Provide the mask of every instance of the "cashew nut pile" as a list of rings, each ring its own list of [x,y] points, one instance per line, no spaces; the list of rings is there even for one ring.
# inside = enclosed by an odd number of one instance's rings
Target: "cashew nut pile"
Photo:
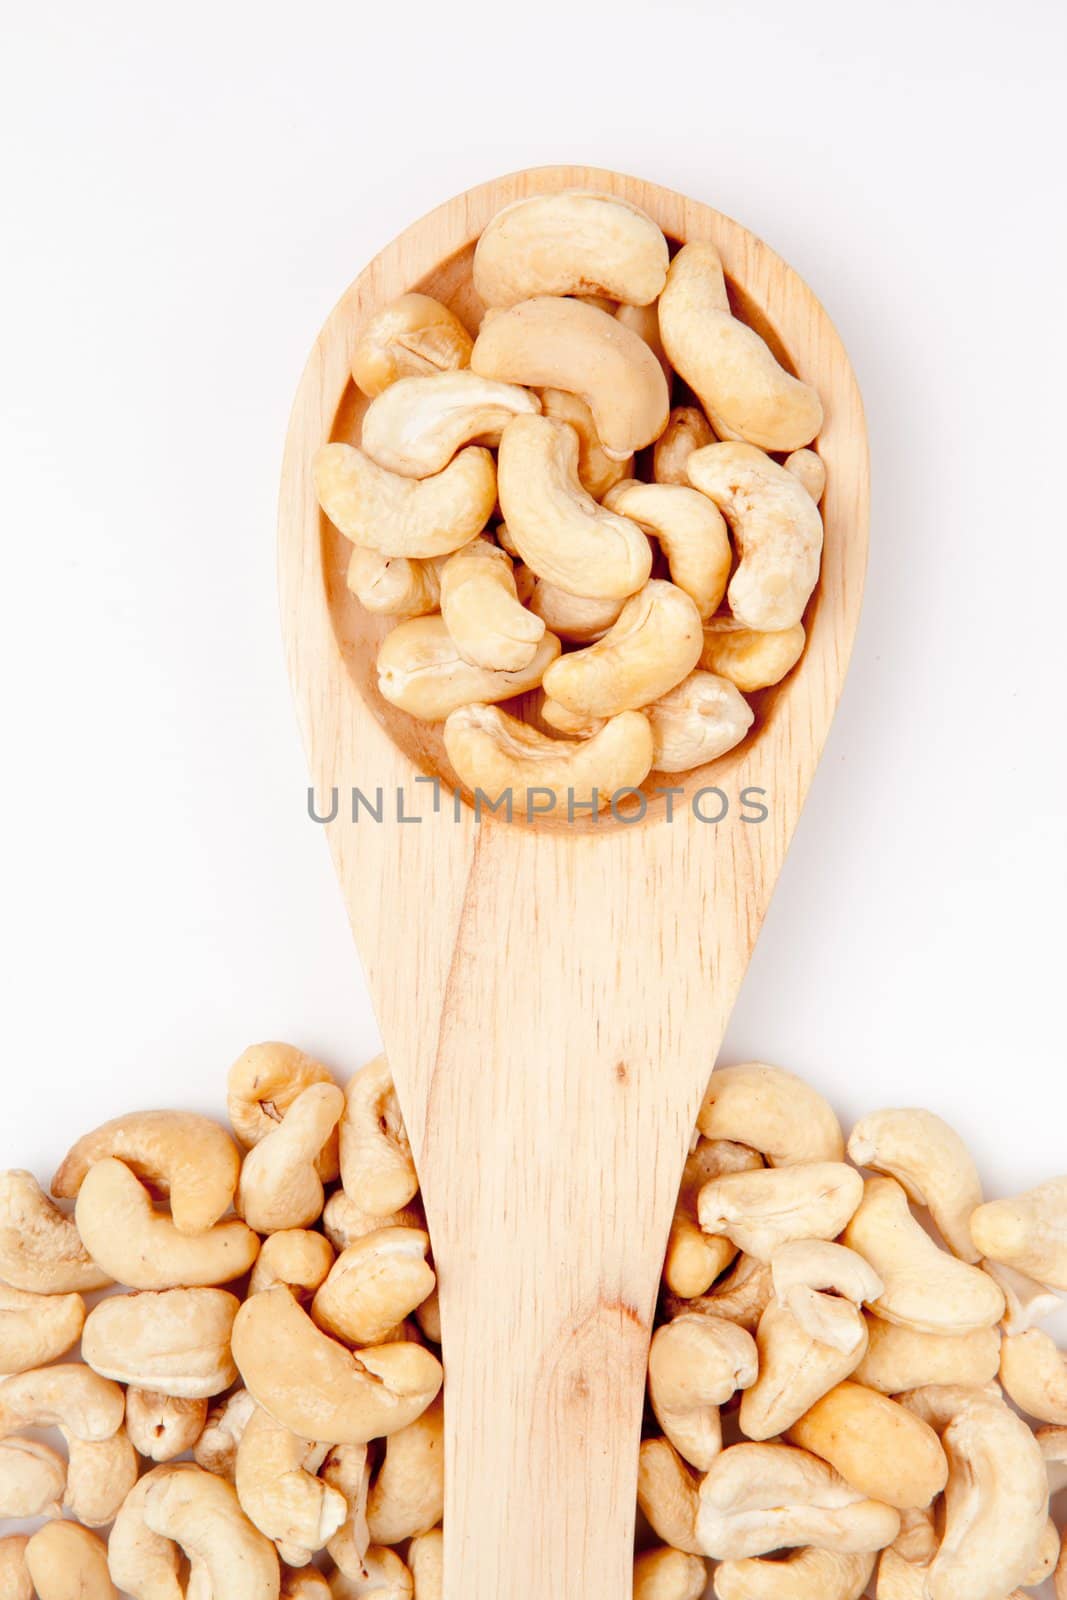
[[[369,612],[398,619],[378,651],[378,686],[385,699],[416,718],[443,724],[444,750],[462,785],[491,804],[538,789],[594,813],[656,773],[679,774],[713,762],[746,738],[757,713],[746,697],[780,682],[796,666],[805,645],[803,618],[820,570],[825,470],[810,445],[823,423],[816,391],[784,370],[760,335],[732,314],[719,252],[708,242],[687,243],[672,257],[660,228],[637,207],[609,195],[571,191],[521,200],[493,217],[475,247],[472,282],[485,311],[474,339],[450,309],[424,294],[407,294],[371,319],[356,343],[352,377],[369,400],[358,443],[330,442],[314,458],[314,480],[321,508],[352,545],[347,586]],[[526,717],[502,707],[523,694]]]

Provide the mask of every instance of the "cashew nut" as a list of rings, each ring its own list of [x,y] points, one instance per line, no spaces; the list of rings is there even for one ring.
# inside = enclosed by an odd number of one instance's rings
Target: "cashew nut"
[[[210,1594],[228,1600],[278,1600],[280,1585],[279,1559],[273,1544],[256,1529],[241,1510],[234,1488],[227,1482],[191,1464],[176,1464],[157,1468],[143,1501],[143,1519],[148,1530],[179,1545],[189,1558],[194,1574],[199,1566],[210,1585]]]
[[[823,409],[815,390],[784,371],[761,336],[731,315],[721,260],[715,245],[704,241],[685,244],[673,259],[659,303],[659,324],[664,347],[673,367],[697,395],[713,427],[768,450],[791,451],[808,444],[822,427]]]
[[[926,1564],[931,1560],[938,1547],[938,1536],[935,1505],[921,1508],[908,1508],[901,1511],[901,1529],[891,1548],[902,1558],[912,1564]]]
[[[439,606],[439,569],[446,556],[425,561],[404,557],[390,557],[358,545],[353,544],[346,573],[346,585],[365,608],[374,614],[408,618],[434,612]]]
[[[438,1528],[416,1537],[410,1542],[407,1558],[413,1581],[414,1600],[443,1600],[444,1592],[443,1563],[443,1532]],[[664,1600],[671,1600],[670,1596],[664,1596]]]
[[[371,1542],[367,1519],[367,1503],[369,1495],[371,1467],[368,1445],[340,1445],[331,1449],[321,1470],[322,1480],[343,1496],[346,1508],[345,1520],[329,1541],[328,1550],[335,1562],[346,1572],[356,1572],[362,1568]]]
[[[420,479],[405,477],[380,467],[361,450],[339,441],[321,446],[314,459],[313,474],[320,506],[339,531],[354,543],[387,555],[426,559],[452,552],[476,537],[488,521],[496,502],[496,472],[491,451],[481,446],[464,447],[439,474]]]
[[[759,632],[746,628],[731,617],[715,616],[705,623],[701,666],[729,680],[742,692],[749,693],[777,684],[791,671],[803,653],[806,637],[803,625],[799,622],[792,628],[770,632]]]
[[[295,1099],[307,1088],[318,1083],[333,1083],[333,1075],[327,1067],[290,1044],[270,1040],[247,1048],[229,1070],[227,1090],[228,1114],[237,1139],[246,1150],[255,1146],[281,1122]],[[338,1140],[331,1138],[316,1164],[323,1181],[330,1182],[338,1176]]]
[[[716,436],[699,407],[681,406],[672,409],[666,428],[655,444],[653,452],[653,478],[658,484],[689,486],[687,462],[693,452],[715,441]]]
[[[0,1376],[17,1373],[47,1364],[67,1352],[78,1341],[85,1318],[84,1302],[79,1294],[37,1294],[0,1284]]]
[[[413,1600],[413,1582],[411,1572],[395,1551],[385,1547],[370,1546],[358,1572],[340,1569],[331,1575],[330,1584],[334,1600]]]
[[[536,414],[542,409],[538,398],[519,385],[495,382],[466,370],[399,379],[372,402],[363,418],[360,448],[377,466],[406,477],[422,479],[443,471],[459,450],[473,441],[495,447],[504,427],[517,414]]]
[[[758,1150],[774,1168],[805,1163],[842,1160],[845,1153],[844,1139],[837,1118],[823,1096],[790,1072],[756,1062],[715,1069],[698,1116],[698,1128],[706,1138],[732,1140]]]
[[[1027,1331],[1058,1310],[1064,1303],[1060,1294],[1011,1267],[995,1261],[983,1260],[982,1267],[1001,1288],[1005,1295],[1006,1311],[1002,1324],[1005,1333],[1012,1335]]]
[[[902,1510],[925,1507],[946,1487],[949,1466],[937,1434],[926,1422],[885,1395],[846,1380],[830,1390],[785,1431],[787,1439],[829,1463],[851,1485],[871,1499],[880,1501]]]
[[[118,1592],[111,1580],[108,1565],[107,1548],[99,1537],[74,1522],[51,1522],[29,1538],[25,1551],[25,1564],[39,1600],[118,1600]]]
[[[863,1119],[853,1130],[848,1143],[848,1154],[855,1164],[895,1178],[913,1202],[927,1207],[943,1239],[956,1256],[972,1265],[979,1260],[968,1226],[971,1213],[982,1204],[981,1184],[975,1164],[962,1140],[945,1121],[931,1112],[917,1109],[879,1111]]]
[[[880,1554],[875,1594],[877,1600],[927,1600],[926,1580],[929,1568],[929,1561],[913,1562],[904,1557],[893,1547],[887,1547]]]
[[[632,457],[617,460],[605,454],[598,435],[592,413],[585,400],[563,389],[546,388],[541,391],[541,407],[543,415],[561,423],[568,423],[577,434],[579,443],[577,469],[580,484],[594,500],[600,501],[610,488],[627,476],[632,468]]]
[[[684,772],[714,760],[736,746],[746,735],[755,717],[751,708],[733,684],[708,672],[696,670],[672,690],[652,702],[645,708],[653,733],[653,767],[660,772]]]
[[[125,1419],[128,1436],[138,1453],[157,1463],[169,1461],[191,1449],[202,1434],[208,1415],[207,1398],[181,1398],[168,1395],[160,1391],[130,1385],[127,1390]]]
[[[625,601],[617,599],[600,599],[575,596],[543,579],[536,579],[529,602],[529,609],[542,619],[551,631],[570,643],[589,643],[601,638],[617,619]]]
[[[551,633],[546,631],[527,665],[517,670],[490,670],[472,665],[464,660],[441,615],[437,614],[403,621],[386,636],[378,652],[377,665],[379,691],[386,700],[424,721],[444,721],[454,710],[471,703],[489,703],[509,699],[539,685],[548,666],[560,653],[560,641]]]
[[[715,1570],[714,1589],[717,1600],[858,1600],[865,1594],[876,1560],[875,1552],[847,1554],[806,1547],[791,1552],[781,1560],[753,1558],[721,1563]]]
[[[1054,1497],[1067,1487],[1067,1428],[1050,1426],[1038,1428],[1035,1435],[1046,1466],[1050,1498]]]
[[[750,1333],[735,1324],[696,1313],[678,1317],[658,1329],[652,1340],[649,1359],[649,1394],[653,1412],[667,1439],[689,1464],[704,1472],[723,1448],[719,1407],[756,1381],[758,1367],[757,1346]]]
[[[258,1530],[276,1543],[282,1559],[294,1566],[306,1566],[314,1552],[322,1549],[346,1520],[347,1506],[344,1496],[315,1475],[326,1457],[326,1447],[296,1436],[257,1406],[248,1421],[238,1447],[235,1465],[235,1489],[242,1510]]]
[[[8,1600],[35,1600],[33,1585],[25,1561],[25,1552],[29,1539],[29,1535],[10,1535],[0,1538],[0,1593]]]
[[[815,504],[818,505],[825,491],[826,481],[826,469],[821,457],[812,450],[804,448],[793,451],[787,457],[783,465],[799,479]]]
[[[252,1396],[244,1387],[238,1388],[210,1410],[205,1426],[193,1448],[194,1461],[205,1470],[233,1481],[235,1472],[236,1455],[240,1440],[256,1405]]]
[[[374,398],[398,380],[409,376],[457,370],[468,366],[473,341],[455,314],[431,296],[410,292],[400,297],[374,316],[362,331],[352,358],[352,372],[355,383],[368,397]]]
[[[769,1262],[777,1249],[791,1239],[832,1239],[842,1231],[863,1199],[863,1178],[842,1162],[818,1162],[803,1166],[763,1169],[749,1173],[729,1174],[713,1180],[702,1189],[698,1203],[699,1224],[706,1233],[724,1233],[744,1252]]]
[[[94,1371],[119,1382],[130,1383],[181,1399],[204,1399],[223,1392],[237,1377],[230,1351],[230,1336],[240,1302],[232,1293],[216,1288],[194,1287],[116,1296],[105,1299],[89,1313],[82,1336],[82,1356]]]
[[[1050,1517],[1046,1522],[1036,1562],[1028,1572],[1022,1586],[1024,1588],[1036,1587],[1053,1575],[1061,1553],[1061,1537],[1055,1523]]]
[[[1005,1337],[1002,1344],[999,1374],[1002,1386],[1016,1405],[1023,1411],[1043,1422],[1067,1427],[1067,1358],[1049,1335],[1037,1328],[1018,1335]]]
[[[329,1240],[317,1232],[303,1229],[285,1229],[270,1235],[264,1242],[251,1274],[248,1289],[250,1296],[280,1284],[292,1290],[297,1299],[310,1296],[324,1281],[335,1259],[334,1250]]]
[[[730,527],[740,560],[726,591],[734,619],[757,631],[781,631],[799,624],[819,575],[824,529],[817,507],[798,478],[752,444],[723,441],[694,452],[687,464],[691,484],[716,503]]]
[[[340,1166],[344,1192],[364,1213],[384,1219],[406,1207],[419,1190],[410,1146],[385,1055],[379,1055],[352,1076],[346,1090],[346,1106],[340,1125]]]
[[[1066,1176],[1054,1179],[1016,1197],[987,1203],[978,1207],[970,1219],[973,1242],[983,1256],[1010,1266],[1047,1285],[1067,1291],[1067,1180]]]
[[[404,1342],[380,1345],[355,1354],[319,1330],[285,1287],[275,1287],[244,1302],[233,1327],[232,1351],[244,1383],[258,1403],[278,1421],[298,1435],[328,1443],[360,1443],[395,1432],[417,1418],[436,1397],[443,1377],[438,1359],[418,1344]]]
[[[813,1335],[792,1309],[773,1299],[764,1309],[756,1332],[759,1361],[758,1378],[743,1394],[738,1423],[748,1439],[762,1442],[783,1432],[817,1401],[853,1371],[864,1350],[867,1336],[864,1318],[856,1306],[845,1300],[826,1299],[821,1331],[832,1335],[832,1340]]]
[[[471,370],[485,377],[532,388],[558,388],[578,395],[589,406],[603,450],[609,458],[623,460],[659,437],[669,419],[669,389],[660,363],[641,337],[607,313],[577,300],[542,296],[522,301],[483,324],[472,353]],[[501,504],[510,527],[512,519],[502,496]]]
[[[292,1568],[283,1565],[281,1571],[281,1600],[332,1600],[330,1586],[324,1575],[315,1568]]]
[[[663,370],[669,391],[673,375],[660,336],[657,305],[653,302],[640,305],[623,303],[613,308],[613,314],[618,321],[639,335],[649,347]]]
[[[80,1236],[74,1218],[58,1210],[29,1172],[11,1169],[0,1174],[0,1280],[14,1288],[38,1294],[61,1294],[105,1288],[112,1280],[90,1256]]]
[[[866,1497],[815,1456],[790,1445],[774,1443],[739,1443],[720,1453],[700,1485],[697,1533],[703,1553],[723,1561],[761,1555],[785,1547],[808,1546],[843,1553],[869,1553],[891,1543],[899,1530],[899,1513],[891,1507]]]
[[[663,1279],[672,1293],[687,1299],[703,1295],[732,1261],[736,1253],[734,1246],[721,1235],[709,1236],[701,1230],[697,1215],[698,1194],[708,1180],[728,1172],[749,1171],[761,1166],[760,1156],[745,1146],[724,1140],[701,1140],[686,1161],[668,1241]]]
[[[304,1227],[319,1219],[325,1199],[323,1184],[316,1165],[343,1113],[345,1102],[343,1091],[334,1083],[313,1084],[296,1096],[281,1122],[245,1156],[237,1188],[236,1211],[260,1234]]]
[[[25,1428],[57,1427],[67,1440],[100,1441],[110,1438],[122,1425],[125,1400],[120,1387],[82,1365],[64,1364],[32,1370],[0,1381],[0,1439]]]
[[[667,1315],[672,1316],[692,1311],[720,1317],[752,1331],[756,1329],[772,1295],[772,1278],[770,1266],[749,1255],[741,1255],[730,1269],[708,1294],[684,1300],[668,1295],[665,1305]]]
[[[116,1118],[76,1142],[54,1176],[51,1187],[56,1198],[75,1199],[92,1164],[106,1157],[118,1158],[148,1186],[169,1197],[174,1226],[183,1234],[199,1234],[212,1226],[230,1209],[241,1162],[236,1147],[224,1129],[207,1117],[180,1111],[147,1111]]]
[[[672,582],[692,598],[702,620],[712,617],[722,600],[731,570],[732,552],[724,518],[716,506],[696,489],[672,484],[646,483],[630,478],[617,484],[605,494],[603,505],[637,523],[648,536],[656,538],[668,562]]]
[[[371,1541],[376,1544],[395,1545],[406,1539],[429,1532],[441,1520],[444,1504],[444,1454],[443,1409],[439,1398],[420,1418],[390,1436],[386,1443],[384,1460],[370,1489],[367,1505],[367,1519]]]
[[[701,1600],[707,1590],[707,1568],[701,1557],[673,1549],[668,1546],[661,1546],[638,1555],[634,1564],[633,1587],[633,1600]]]
[[[362,1208],[342,1188],[335,1191],[327,1202],[323,1212],[322,1223],[327,1238],[338,1253],[361,1237],[382,1227],[425,1227],[425,1217],[417,1201],[396,1211],[382,1215],[375,1215]]]
[[[771,1262],[774,1291],[779,1301],[797,1311],[810,1306],[805,1290],[824,1294],[828,1292],[842,1297],[857,1306],[876,1299],[883,1289],[882,1282],[869,1263],[855,1252],[825,1240],[803,1239],[785,1243],[775,1253]]]
[[[488,224],[477,243],[473,264],[474,288],[487,307],[506,307],[538,295],[595,295],[642,306],[656,299],[665,285],[669,252],[662,231],[644,211],[617,197],[590,191],[567,190],[524,198],[502,209]]]
[[[603,809],[615,793],[638,786],[651,771],[653,752],[652,732],[647,718],[632,710],[611,717],[595,735],[579,743],[553,739],[493,706],[476,704],[458,708],[445,723],[445,746],[451,764],[464,786],[493,803],[510,794],[529,810],[531,795],[539,790],[567,796],[570,806],[596,804]]]
[[[638,1505],[656,1536],[674,1549],[689,1555],[700,1555],[704,1553],[698,1541],[696,1527],[699,1502],[699,1480],[667,1438],[646,1438],[640,1445],[637,1488]]]
[[[503,432],[498,459],[500,502],[511,542],[523,561],[538,577],[581,599],[621,600],[640,589],[651,573],[652,553],[648,539],[633,521],[599,505],[582,486],[579,476],[579,438],[573,427],[546,416],[516,418]]]
[[[44,1443],[31,1439],[14,1438],[0,1441],[0,1518],[9,1519],[59,1515],[66,1485],[67,1465],[57,1453]]]
[[[885,1321],[875,1315],[868,1318],[869,1339],[867,1351],[854,1374],[857,1381],[886,1394],[898,1394],[911,1389],[954,1382],[980,1387],[996,1377],[1000,1359],[1000,1333],[995,1327],[985,1327],[961,1334],[936,1334]]]
[[[247,1273],[259,1250],[259,1238],[240,1220],[224,1221],[198,1235],[181,1234],[169,1217],[154,1210],[149,1192],[129,1168],[116,1158],[104,1157],[90,1168],[79,1189],[75,1212],[78,1229],[91,1256],[111,1277],[135,1289],[151,1290],[221,1284]]]
[[[359,1346],[381,1344],[428,1297],[436,1283],[435,1274],[426,1259],[429,1246],[428,1234],[417,1228],[381,1228],[356,1241],[339,1255],[313,1300],[310,1315],[319,1327],[347,1343]]]
[[[111,1522],[137,1479],[139,1468],[137,1454],[124,1425],[106,1440],[88,1441],[71,1436],[68,1443],[69,1455],[64,1505],[74,1518],[87,1526],[100,1527]]]
[[[479,539],[450,557],[441,571],[441,611],[446,627],[462,658],[471,665],[493,671],[518,671],[529,666],[545,633],[545,622],[525,608],[519,601],[510,557],[498,547]]]
[[[628,710],[637,710],[666,694],[688,676],[698,661],[703,644],[699,614],[693,600],[673,583],[652,579],[625,604],[617,620],[599,642],[556,659],[545,672],[543,682],[545,693],[573,712],[589,717],[611,717]]]
[[[877,1316],[926,1333],[963,1334],[996,1324],[1004,1313],[1004,1294],[987,1274],[940,1249],[911,1214],[904,1189],[893,1178],[875,1177],[865,1183],[862,1202],[844,1231],[843,1242],[864,1256],[883,1280],[884,1292],[871,1306]]]

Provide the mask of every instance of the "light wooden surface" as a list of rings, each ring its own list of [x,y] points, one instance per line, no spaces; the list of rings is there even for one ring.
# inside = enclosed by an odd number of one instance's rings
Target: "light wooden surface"
[[[716,211],[634,178],[579,167],[535,169],[482,185],[437,209],[384,249],[346,293],[320,334],[297,394],[285,456],[281,504],[281,603],[290,672],[319,801],[337,786],[341,809],[328,837],[415,1150],[440,1282],[447,1400],[446,1600],[621,1600],[630,1594],[636,1467],[648,1335],[672,1206],[697,1109],[838,700],[859,612],[866,556],[867,454],[861,403],[847,358],[827,317],[807,287],[762,243]],[[516,197],[576,185],[614,191],[646,208],[672,239],[713,238],[722,252],[737,304],[822,394],[827,418],[818,446],[828,468],[824,564],[802,667],[761,707],[757,735],[707,773],[689,775],[670,822],[658,798],[643,822],[537,829],[475,820],[446,796],[435,816],[429,788],[414,778],[446,772],[439,743],[377,698],[371,673],[376,630],[343,591],[344,546],[317,511],[309,467],[317,446],[330,437],[355,437],[360,409],[348,376],[350,352],[365,317],[400,292],[424,287],[476,322],[468,269],[474,240],[496,210]],[[350,821],[349,790],[402,792],[417,823]],[[734,801],[721,826],[697,821],[687,800],[712,782]],[[768,820],[742,823],[735,800],[745,786],[765,789]]]

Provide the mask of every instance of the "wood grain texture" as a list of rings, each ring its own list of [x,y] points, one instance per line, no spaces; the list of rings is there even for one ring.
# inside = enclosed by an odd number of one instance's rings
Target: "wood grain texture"
[[[648,1337],[670,1218],[694,1119],[840,693],[859,613],[867,542],[867,449],[860,397],[842,345],[810,289],[758,239],[709,207],[617,173],[570,167],[537,169],[487,183],[443,205],[390,244],[353,283],[325,325],[299,387],[286,450],[281,501],[281,602],[289,667],[318,796],[340,789],[340,812],[328,836],[417,1159],[440,1283],[447,1390],[446,1600],[619,1600],[630,1594],[637,1451]],[[612,191],[644,207],[674,240],[713,238],[722,252],[736,306],[822,395],[827,417],[818,445],[828,471],[822,580],[808,616],[809,642],[800,669],[761,705],[756,735],[708,772],[687,775],[671,822],[654,798],[643,822],[531,827],[481,820],[445,795],[438,814],[416,777],[448,772],[437,733],[415,725],[377,697],[372,670],[378,626],[348,600],[343,581],[344,545],[318,512],[310,472],[314,451],[329,437],[356,438],[361,407],[348,375],[352,349],[365,318],[398,294],[418,287],[443,297],[474,327],[480,312],[468,279],[473,243],[491,215],[515,197],[572,186]],[[719,827],[697,820],[688,799],[710,782],[731,796],[731,813]],[[387,820],[351,822],[347,794],[383,786]],[[766,790],[768,820],[742,823],[735,800],[746,785]],[[397,823],[390,798],[400,788],[420,823]]]

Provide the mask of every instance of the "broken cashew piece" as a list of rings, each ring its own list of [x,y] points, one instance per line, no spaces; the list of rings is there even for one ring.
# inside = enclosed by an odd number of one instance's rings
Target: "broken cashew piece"
[[[473,340],[454,313],[432,297],[419,293],[409,293],[398,298],[372,317],[361,333],[352,357],[352,375],[357,386],[372,399],[401,378],[462,369],[469,364]]]
[[[327,1447],[294,1435],[257,1406],[243,1431],[235,1461],[235,1490],[242,1510],[259,1531],[275,1542],[282,1559],[294,1566],[306,1566],[314,1553],[324,1548],[344,1522],[349,1511],[344,1496],[315,1475],[326,1457]]]
[[[799,622],[790,628],[771,632],[760,632],[745,627],[731,617],[717,616],[705,622],[701,666],[728,680],[744,693],[751,693],[778,683],[793,669],[803,652],[806,638],[803,624]]]
[[[169,1461],[191,1449],[202,1434],[208,1415],[207,1398],[181,1398],[168,1395],[158,1390],[129,1385],[126,1394],[125,1426],[131,1442],[139,1454],[157,1463]]]
[[[875,1315],[867,1318],[869,1337],[867,1350],[854,1375],[856,1381],[885,1394],[898,1394],[921,1387],[955,1382],[980,1387],[997,1377],[1000,1359],[1000,1333],[996,1327],[980,1328],[964,1334],[935,1334],[888,1322]]]
[[[259,1532],[242,1511],[235,1491],[229,1483],[191,1464],[177,1464],[158,1468],[143,1501],[143,1519],[148,1530],[179,1545],[189,1558],[193,1571],[191,1584],[199,1566],[209,1583],[203,1593],[232,1600],[277,1600],[280,1589],[279,1558],[272,1542]]]
[[[28,1171],[15,1169],[0,1173],[0,1280],[13,1288],[36,1294],[62,1294],[90,1291],[108,1286],[113,1279],[92,1259],[79,1234],[75,1219],[59,1210]]]
[[[75,1199],[92,1164],[106,1157],[118,1158],[146,1184],[168,1197],[175,1227],[182,1233],[199,1234],[212,1226],[230,1209],[241,1163],[236,1146],[222,1127],[207,1117],[180,1111],[147,1111],[114,1119],[82,1138],[72,1147],[52,1180],[52,1193],[58,1198]]]
[[[978,1207],[970,1219],[973,1241],[980,1253],[991,1260],[1014,1268],[1046,1285],[1067,1291],[1067,1180],[1067,1176],[1054,1179],[1014,1198],[989,1202]]]
[[[62,1521],[49,1523],[30,1538],[25,1549],[25,1564],[39,1600],[119,1600],[109,1572],[107,1547],[98,1536],[72,1522]]]
[[[545,622],[520,604],[510,558],[499,548],[479,539],[450,557],[442,569],[440,587],[441,612],[446,626],[462,658],[471,665],[489,670],[517,671],[529,666],[545,633]]]
[[[697,1205],[701,1228],[710,1233],[723,1233],[745,1253],[769,1262],[778,1248],[793,1239],[832,1239],[841,1233],[863,1198],[863,1180],[854,1169],[840,1162],[822,1162],[787,1168],[767,1168],[748,1173],[730,1174],[713,1180],[702,1189]]]
[[[706,1235],[700,1227],[697,1214],[699,1192],[706,1182],[726,1172],[749,1171],[762,1165],[759,1155],[742,1145],[723,1140],[712,1141],[701,1139],[686,1161],[668,1241],[663,1277],[669,1291],[685,1299],[703,1295],[730,1264],[736,1254],[736,1248],[722,1235]]]
[[[633,1600],[702,1600],[707,1588],[707,1568],[703,1558],[664,1546],[637,1555],[634,1563],[633,1584]]]
[[[635,305],[648,305],[662,292],[668,270],[668,247],[662,231],[643,210],[613,195],[575,189],[527,197],[499,211],[482,232],[474,254],[473,279],[476,291],[486,307],[506,307],[539,295],[591,295]]]
[[[641,482],[632,478],[616,484],[603,498],[605,507],[636,522],[648,536],[656,538],[667,560],[672,582],[692,598],[703,622],[714,614],[723,599],[731,570],[732,552],[725,521],[717,507],[696,489],[676,485]]]
[[[370,1490],[367,1503],[367,1522],[371,1543],[394,1546],[407,1539],[429,1533],[441,1520],[444,1506],[444,1444],[442,1403],[440,1397],[421,1416],[406,1427],[392,1434],[386,1442],[384,1459]]]
[[[898,1403],[855,1382],[843,1381],[827,1393],[787,1429],[786,1438],[830,1464],[849,1484],[870,1498],[903,1510],[927,1507],[944,1490],[949,1466],[938,1436],[926,1422]]]
[[[822,427],[823,409],[816,390],[784,371],[759,333],[733,317],[730,310],[721,259],[713,243],[701,241],[684,245],[673,260],[659,304],[659,324],[664,347],[673,367],[695,392],[713,426],[767,450],[792,451],[809,443]]]
[[[853,1130],[848,1142],[848,1154],[857,1167],[866,1167],[895,1179],[913,1202],[928,1208],[943,1239],[956,1256],[972,1265],[980,1259],[970,1235],[969,1217],[982,1202],[981,1184],[975,1164],[962,1140],[945,1121],[933,1113],[919,1108],[879,1111],[862,1119]]]
[[[194,1287],[107,1297],[87,1317],[82,1340],[83,1358],[95,1372],[119,1382],[132,1384],[180,1399],[203,1400],[224,1391],[237,1376],[230,1352],[231,1331],[240,1303],[235,1295],[213,1287]]]
[[[581,742],[552,739],[494,706],[474,704],[457,709],[446,721],[444,737],[448,757],[462,784],[491,803],[516,798],[529,817],[535,813],[531,798],[540,790],[558,799],[565,794],[571,807],[595,802],[602,810],[618,792],[638,787],[652,768],[653,742],[649,719],[632,710],[610,717],[599,731]]]
[[[80,1294],[36,1294],[0,1283],[0,1377],[46,1365],[67,1352],[78,1341],[85,1318],[85,1306]]]
[[[816,1162],[836,1162],[844,1159],[845,1143],[838,1120],[825,1098],[798,1077],[780,1068],[756,1062],[715,1069],[698,1116],[698,1127],[705,1138],[734,1140],[759,1151],[773,1168]]]
[[[685,772],[715,760],[737,746],[745,737],[753,723],[754,713],[739,691],[725,679],[697,669],[674,688],[645,707],[653,735],[653,767],[662,773]]]
[[[498,445],[502,430],[515,415],[539,413],[540,401],[525,388],[515,384],[495,382],[467,370],[400,379],[373,401],[362,421],[361,449],[377,466],[405,477],[422,479],[442,472],[459,450],[473,441],[492,446]]]
[[[625,604],[617,620],[599,642],[555,660],[543,675],[544,693],[574,713],[588,718],[613,717],[622,712],[637,710],[664,695],[685,679],[697,664],[703,643],[699,614],[693,600],[673,583],[653,578]]]
[[[407,1228],[383,1228],[368,1234],[344,1250],[337,1258],[313,1300],[311,1314],[315,1324],[338,1339],[357,1347],[382,1343],[432,1293],[437,1279],[427,1260],[429,1237],[423,1230]]]
[[[1067,1357],[1048,1334],[1037,1328],[1018,1335],[1005,1337],[1002,1344],[999,1374],[1001,1384],[1013,1402],[1023,1411],[1042,1422],[1059,1426],[1067,1426]]]
[[[576,432],[579,443],[577,471],[580,484],[594,500],[600,501],[611,488],[629,475],[632,467],[632,457],[617,460],[605,454],[596,430],[596,424],[588,404],[577,395],[561,389],[543,388],[540,393],[542,414],[560,423],[569,424]]]
[[[780,1560],[749,1558],[721,1563],[714,1573],[714,1590],[717,1600],[859,1600],[865,1593],[874,1568],[876,1553],[844,1554],[833,1551],[805,1547],[793,1551]]]
[[[364,1213],[383,1219],[403,1210],[419,1191],[411,1149],[385,1055],[379,1055],[352,1076],[346,1088],[346,1106],[340,1125],[340,1162],[343,1191]]]
[[[524,300],[484,322],[472,352],[471,370],[487,378],[535,389],[556,388],[577,394],[589,406],[604,453],[610,458],[624,460],[659,437],[669,418],[669,390],[661,365],[643,339],[608,313],[575,299],[542,296]],[[512,521],[502,498],[506,521]]]
[[[276,1040],[254,1045],[245,1050],[229,1070],[227,1089],[228,1114],[236,1137],[244,1149],[251,1149],[277,1127],[298,1095],[314,1084],[334,1082],[333,1075],[326,1066],[292,1045]],[[316,1166],[325,1183],[333,1181],[338,1175],[337,1139],[331,1139],[321,1154]]]
[[[723,1447],[719,1407],[755,1382],[758,1370],[757,1346],[750,1333],[735,1324],[698,1314],[679,1316],[658,1329],[651,1343],[648,1372],[649,1395],[654,1415],[670,1443],[691,1466],[705,1472]]]
[[[313,1294],[326,1278],[335,1259],[335,1252],[330,1240],[316,1231],[303,1229],[285,1229],[270,1235],[264,1242],[251,1274],[248,1287],[249,1296],[281,1284],[290,1289],[298,1300]]]
[[[496,471],[490,450],[472,445],[461,450],[441,472],[421,480],[405,477],[378,466],[363,451],[339,441],[321,446],[315,457],[312,471],[321,508],[340,533],[355,543],[385,555],[426,559],[450,553],[477,537],[488,521],[496,501]]]
[[[690,486],[687,468],[688,459],[693,452],[715,441],[716,435],[699,407],[682,406],[672,409],[666,428],[655,444],[653,452],[653,478],[657,484]]]
[[[704,1553],[698,1541],[696,1527],[699,1502],[699,1480],[667,1438],[646,1438],[640,1445],[637,1490],[638,1505],[655,1534],[669,1546],[688,1555],[700,1555]]]
[[[538,686],[548,666],[560,655],[560,641],[547,630],[526,666],[512,671],[492,670],[474,666],[465,660],[440,613],[402,622],[385,637],[377,656],[378,688],[384,699],[424,721],[443,721],[458,708],[474,703],[490,703],[510,699]]]
[[[305,1227],[319,1218],[326,1197],[317,1164],[342,1115],[346,1101],[342,1090],[334,1083],[311,1084],[295,1098],[279,1124],[247,1154],[242,1165],[235,1204],[238,1214],[260,1234]]]

